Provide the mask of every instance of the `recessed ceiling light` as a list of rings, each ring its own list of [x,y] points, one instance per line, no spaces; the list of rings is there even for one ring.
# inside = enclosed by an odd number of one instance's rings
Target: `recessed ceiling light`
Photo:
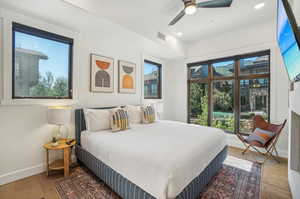
[[[179,37],[182,37],[183,35],[183,33],[181,32],[179,32],[175,34]]]
[[[265,5],[265,3],[263,2],[258,4],[257,4],[253,7],[257,10],[258,10],[264,7]]]

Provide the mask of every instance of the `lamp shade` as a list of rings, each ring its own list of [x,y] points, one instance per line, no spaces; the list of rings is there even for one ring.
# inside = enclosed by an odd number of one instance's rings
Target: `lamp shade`
[[[70,123],[71,117],[71,108],[69,107],[49,107],[48,110],[48,122],[49,124],[60,125],[64,125]]]

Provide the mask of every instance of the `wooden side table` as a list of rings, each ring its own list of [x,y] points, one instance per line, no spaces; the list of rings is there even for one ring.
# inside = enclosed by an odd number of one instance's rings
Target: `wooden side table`
[[[54,170],[64,170],[64,175],[65,177],[69,176],[69,171],[71,159],[71,151],[72,147],[76,144],[76,141],[73,141],[70,145],[66,144],[66,141],[68,141],[68,139],[62,139],[57,142],[60,143],[56,146],[52,146],[52,143],[50,142],[43,145],[43,146],[46,150],[46,152],[47,176],[49,176],[49,171]],[[64,152],[64,156],[63,160],[57,160],[51,163],[49,163],[49,151],[52,150],[63,150]]]

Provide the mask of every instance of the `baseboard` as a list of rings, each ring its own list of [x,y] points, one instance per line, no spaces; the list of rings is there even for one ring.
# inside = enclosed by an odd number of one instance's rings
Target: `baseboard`
[[[245,148],[244,146],[238,138],[234,135],[228,135],[227,138],[227,143],[230,147],[231,146],[239,148]],[[286,159],[288,158],[288,152],[287,150],[283,150],[277,149],[279,156]],[[249,149],[252,150],[253,152],[253,149]]]
[[[46,167],[45,164],[41,164],[39,165],[38,165],[15,171],[5,174],[0,176],[0,185],[2,185],[19,180],[30,176],[39,174],[46,171]],[[242,148],[244,147],[242,143],[233,136],[231,135],[230,134],[227,138],[227,142],[229,146],[237,147],[238,148]],[[288,156],[288,152],[286,151],[278,150],[280,157],[287,158]],[[71,158],[73,163],[74,162],[76,161],[76,158],[74,154],[72,154]]]
[[[46,171],[46,165],[44,164],[40,164],[35,166],[34,166],[23,169],[18,170],[11,172],[8,173],[0,176],[0,185],[3,185],[12,182],[28,177],[39,174]],[[71,158],[72,160],[72,162],[76,162],[76,158],[75,154],[72,154]]]
[[[5,174],[0,176],[0,185],[6,184],[21,179],[34,175],[44,172],[46,169],[46,168],[44,164],[39,164],[41,165],[38,165],[15,171]]]

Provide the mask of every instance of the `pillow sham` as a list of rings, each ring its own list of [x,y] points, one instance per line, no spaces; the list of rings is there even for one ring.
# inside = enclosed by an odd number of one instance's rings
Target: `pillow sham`
[[[110,129],[111,128],[110,123],[110,110],[108,109],[85,109],[84,112],[85,116],[86,126],[87,130],[93,132]]]
[[[273,132],[268,131],[258,128],[256,128],[252,134],[248,136],[246,140],[247,142],[251,142],[256,141],[262,144],[263,145],[264,145],[271,139],[275,136],[275,133]]]
[[[141,106],[138,106],[126,105],[126,110],[128,111],[129,121],[129,122],[133,124],[137,124],[142,123],[142,113]]]
[[[115,108],[117,109],[112,109],[110,112],[110,120],[111,128],[113,132],[125,130],[130,128],[128,113],[126,109],[122,108]]]
[[[144,124],[154,123],[156,119],[156,115],[154,107],[150,105],[149,105],[142,107],[142,111],[143,117],[142,115],[142,120]]]

